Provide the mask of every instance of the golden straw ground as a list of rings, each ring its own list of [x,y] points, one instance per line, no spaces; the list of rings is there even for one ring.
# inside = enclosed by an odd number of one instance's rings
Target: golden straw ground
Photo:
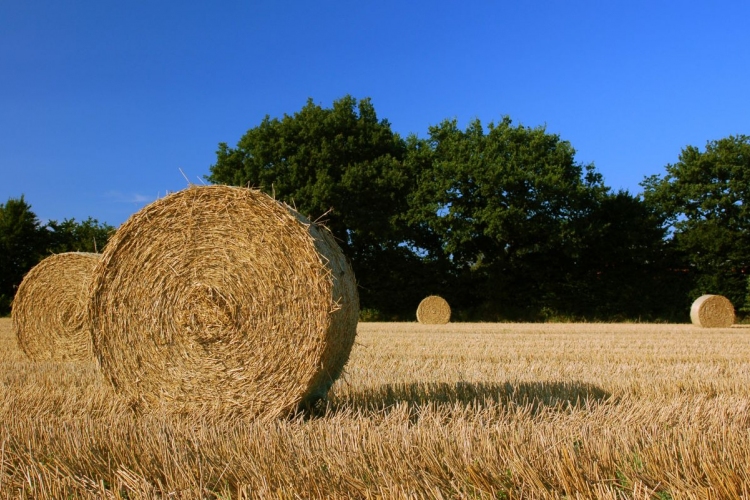
[[[215,422],[157,414],[137,417],[98,374],[95,363],[36,363],[26,360],[10,330],[10,318],[0,320],[0,499],[23,499],[288,498],[321,499],[376,498],[579,499],[583,500],[662,499],[733,499],[750,497],[750,328],[702,329],[689,324],[574,324],[454,323],[439,326],[410,323],[359,323],[356,343],[346,366],[346,378],[334,384],[322,418]]]
[[[730,327],[735,321],[735,312],[732,303],[725,297],[718,295],[709,295],[702,295],[692,304],[690,314],[691,320],[694,325],[709,328],[723,328]]]
[[[44,259],[27,273],[17,291],[12,306],[12,326],[20,347],[31,360],[86,360],[93,359],[90,332],[86,315],[89,283],[95,266],[99,260],[100,254],[70,252],[52,255]]]
[[[417,309],[417,319],[419,323],[428,324],[446,324],[450,321],[451,311],[449,304],[440,296],[433,295],[427,297],[421,301]]]
[[[135,214],[114,233],[93,276],[90,315],[95,350],[105,375],[136,407],[161,408],[168,412],[221,418],[262,416],[270,418],[290,413],[299,405],[323,398],[346,364],[355,337],[359,305],[353,272],[329,232],[259,191],[225,186],[192,187],[160,199]]]

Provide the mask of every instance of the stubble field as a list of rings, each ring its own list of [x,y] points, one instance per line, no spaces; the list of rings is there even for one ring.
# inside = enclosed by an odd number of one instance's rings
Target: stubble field
[[[94,363],[36,363],[25,360],[12,334],[9,319],[0,319],[0,496],[6,498],[648,498],[663,499],[750,498],[750,328],[701,329],[688,325],[596,324],[453,324],[432,327],[411,323],[362,323],[344,378],[335,384],[327,405],[289,419],[272,422],[197,420],[154,414],[136,416],[105,382]]]

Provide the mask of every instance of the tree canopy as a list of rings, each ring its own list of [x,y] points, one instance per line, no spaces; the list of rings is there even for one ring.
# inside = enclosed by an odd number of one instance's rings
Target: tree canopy
[[[379,120],[369,99],[359,101],[347,95],[326,109],[309,101],[299,112],[279,118],[267,117],[241,137],[234,149],[221,142],[208,179],[213,182],[257,187],[296,207],[311,219],[324,218],[351,260],[360,286],[362,306],[372,318],[412,319],[419,300],[429,294],[443,294],[455,308],[458,319],[542,319],[556,316],[652,318],[669,316],[678,302],[670,299],[661,284],[674,283],[667,264],[670,248],[665,242],[664,218],[628,192],[612,193],[592,164],[579,164],[571,144],[541,127],[514,126],[508,116],[484,126],[476,119],[462,130],[454,119],[430,127],[427,139],[412,134],[404,139],[392,131],[387,120]]]
[[[438,294],[448,299],[457,320],[547,320],[551,319],[688,321],[691,301],[706,292],[728,296],[738,311],[750,313],[750,136],[738,135],[708,142],[704,150],[688,145],[662,175],[654,175],[642,181],[643,193],[613,192],[593,165],[577,162],[572,144],[542,127],[515,126],[509,117],[483,125],[477,118],[462,129],[454,118],[429,127],[427,137],[398,135],[386,119],[379,119],[370,100],[345,96],[326,109],[309,99],[299,112],[279,118],[266,117],[242,136],[233,148],[221,142],[207,180],[216,183],[255,187],[291,205],[312,220],[327,224],[352,264],[358,283],[364,319],[413,320],[417,305],[427,295]],[[95,219],[50,221],[42,225],[23,196],[0,203],[0,314],[7,314],[15,290],[28,270],[48,254],[72,251],[101,251],[114,228]]]
[[[45,257],[53,253],[76,251],[92,252],[101,250],[105,245],[114,228],[106,224],[100,224],[96,219],[90,218],[80,223],[73,219],[66,219],[60,223],[54,220],[49,221],[46,225],[42,225],[22,194],[21,198],[11,198],[4,204],[0,204],[0,316],[8,314],[17,288],[28,271]]]
[[[418,303],[427,295],[438,294],[449,300],[456,320],[647,320],[688,321],[691,301],[705,293],[726,295],[739,311],[750,312],[750,284],[747,279],[750,254],[750,136],[739,135],[708,142],[704,150],[688,145],[664,174],[644,178],[642,194],[611,190],[593,164],[578,163],[573,145],[544,127],[515,126],[509,116],[483,125],[477,118],[462,128],[451,118],[429,127],[427,137],[398,135],[387,120],[378,118],[371,100],[345,96],[326,109],[309,99],[299,112],[279,118],[265,117],[241,137],[234,147],[220,142],[207,179],[215,183],[255,187],[291,205],[308,218],[328,226],[352,264],[358,282],[363,319],[413,320]],[[43,226],[22,196],[0,205],[0,314],[7,314],[15,290],[26,272],[44,256],[65,251],[101,251],[114,228],[94,219],[50,221]]]
[[[746,291],[746,278],[750,265],[750,136],[738,135],[708,142],[704,151],[694,146],[683,148],[677,163],[666,165],[666,175],[649,176],[643,183],[645,203],[664,215],[664,223],[671,235],[675,249],[681,257],[680,264],[695,275],[691,299],[706,293],[717,293],[727,296],[738,309],[744,304]]]
[[[47,250],[52,253],[58,253],[74,251],[100,253],[115,229],[115,228],[105,223],[101,223],[96,219],[89,217],[80,223],[73,218],[61,221],[51,220],[47,223]]]
[[[41,224],[22,194],[21,198],[11,198],[4,204],[0,204],[0,314],[7,314],[16,289],[27,271],[39,261],[43,252],[45,241]]]
[[[451,298],[454,304],[468,300],[493,308],[498,316],[510,312],[502,304],[537,310],[563,281],[557,274],[571,267],[576,249],[576,224],[596,199],[607,191],[592,165],[583,166],[575,162],[573,147],[545,129],[514,126],[506,116],[501,122],[488,124],[486,131],[478,119],[461,131],[453,119],[429,128],[430,136],[425,146],[430,152],[431,159],[419,169],[417,189],[411,198],[410,221],[416,225],[425,224],[442,244],[440,250],[466,285],[452,290],[462,291]]]

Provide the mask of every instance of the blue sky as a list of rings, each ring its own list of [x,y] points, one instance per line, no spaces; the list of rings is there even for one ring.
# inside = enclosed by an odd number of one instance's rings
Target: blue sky
[[[326,108],[345,94],[371,98],[379,118],[388,120],[396,132],[426,137],[429,126],[454,117],[462,128],[474,117],[486,124],[508,115],[517,125],[542,126],[574,145],[579,163],[593,162],[609,187],[638,193],[644,176],[662,173],[686,145],[704,147],[707,141],[750,132],[750,2],[568,1],[508,2],[390,1],[266,1],[220,2],[2,0],[0,10],[0,203],[23,194],[41,220],[92,217],[116,226],[153,199],[188,185],[180,170],[194,183],[208,173],[219,141],[234,145],[246,130],[257,125],[266,114],[276,118],[299,111],[309,97]]]

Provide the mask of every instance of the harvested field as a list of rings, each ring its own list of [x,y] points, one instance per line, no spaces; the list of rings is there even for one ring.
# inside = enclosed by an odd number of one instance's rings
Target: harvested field
[[[104,380],[93,363],[29,362],[18,349],[7,318],[0,320],[0,495],[4,498],[632,498],[747,498],[750,494],[750,328],[703,329],[689,325],[592,324],[461,324],[438,325],[362,323],[344,376],[333,386],[329,403],[314,414],[270,422],[239,420],[217,424],[168,415],[135,416]]]

